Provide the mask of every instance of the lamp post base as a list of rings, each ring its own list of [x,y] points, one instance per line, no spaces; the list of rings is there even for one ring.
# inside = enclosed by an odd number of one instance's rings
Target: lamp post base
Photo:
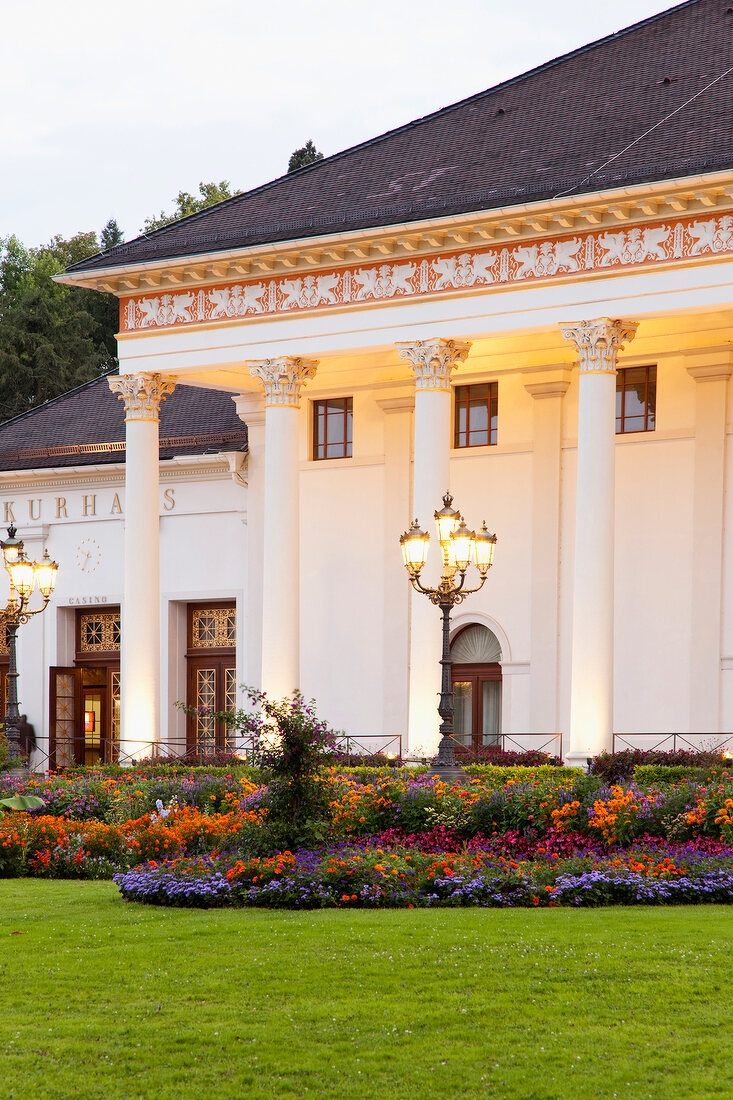
[[[10,760],[12,761],[8,761],[8,766],[5,771],[5,774],[11,778],[29,779],[32,774],[28,765],[23,765],[22,763]]]
[[[468,782],[468,777],[464,770],[460,765],[452,764],[441,764],[439,761],[432,764],[428,773],[428,777],[437,777],[443,782],[450,784]]]

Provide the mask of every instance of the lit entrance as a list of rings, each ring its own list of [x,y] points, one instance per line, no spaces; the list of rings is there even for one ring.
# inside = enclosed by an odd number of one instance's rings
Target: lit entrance
[[[55,666],[50,669],[50,766],[59,768],[77,764],[90,766],[115,760],[118,754],[120,727],[120,608],[106,608],[101,611],[78,610],[76,620],[76,659],[73,666]]]

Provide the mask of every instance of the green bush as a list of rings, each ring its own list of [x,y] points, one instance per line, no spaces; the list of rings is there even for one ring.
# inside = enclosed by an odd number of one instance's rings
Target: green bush
[[[364,784],[368,784],[383,779],[393,779],[397,777],[403,779],[427,774],[429,770],[427,765],[409,768],[360,765],[352,766],[341,766],[335,765],[328,769],[339,776],[343,776]]]
[[[633,770],[633,780],[640,786],[650,786],[669,785],[686,782],[698,782],[704,780],[711,773],[709,768],[680,765],[675,766],[666,765],[648,764],[646,765],[636,765]]]
[[[472,764],[464,767],[466,775],[480,777],[485,784],[499,789],[511,782],[526,783],[532,783],[538,781],[544,784],[556,785],[565,783],[570,779],[576,780],[583,773],[581,769],[548,765],[539,765],[534,767],[520,766],[498,766],[483,764]]]

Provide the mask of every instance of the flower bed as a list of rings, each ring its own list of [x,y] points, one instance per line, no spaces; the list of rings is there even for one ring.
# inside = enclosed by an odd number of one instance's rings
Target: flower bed
[[[608,785],[603,779],[567,769],[476,766],[467,784],[454,786],[406,769],[362,769],[346,773],[331,769],[316,776],[328,818],[328,848],[309,843],[307,851],[285,852],[270,821],[271,807],[267,776],[251,772],[191,770],[174,775],[94,772],[27,781],[4,780],[0,794],[37,794],[46,802],[41,810],[0,814],[0,876],[115,878],[125,898],[174,905],[256,905],[298,908],[309,907],[467,905],[585,905],[730,901],[733,869],[733,781],[727,771],[706,782],[680,775],[673,781]]]
[[[426,852],[416,849],[390,853],[380,848],[357,849],[346,847],[317,852],[279,853],[266,859],[237,859],[212,857],[196,860],[184,858],[148,864],[114,876],[125,899],[155,904],[192,907],[249,906],[295,909],[340,908],[448,907],[477,906],[497,908],[655,904],[726,903],[733,902],[733,848],[723,847],[714,855],[681,846],[663,847],[636,848],[607,857],[577,856],[563,859],[551,854],[531,860],[512,859],[486,851],[467,853]]]

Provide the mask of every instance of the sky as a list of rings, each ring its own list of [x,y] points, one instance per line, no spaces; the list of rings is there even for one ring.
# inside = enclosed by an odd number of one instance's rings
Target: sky
[[[248,190],[285,173],[290,153],[310,138],[328,156],[484,89],[672,6],[655,0],[333,0],[124,0],[0,0],[0,238],[13,233],[31,247],[101,226],[114,216],[128,239],[138,234],[146,218],[170,210],[179,190],[197,192],[199,181],[228,180],[235,190]]]

